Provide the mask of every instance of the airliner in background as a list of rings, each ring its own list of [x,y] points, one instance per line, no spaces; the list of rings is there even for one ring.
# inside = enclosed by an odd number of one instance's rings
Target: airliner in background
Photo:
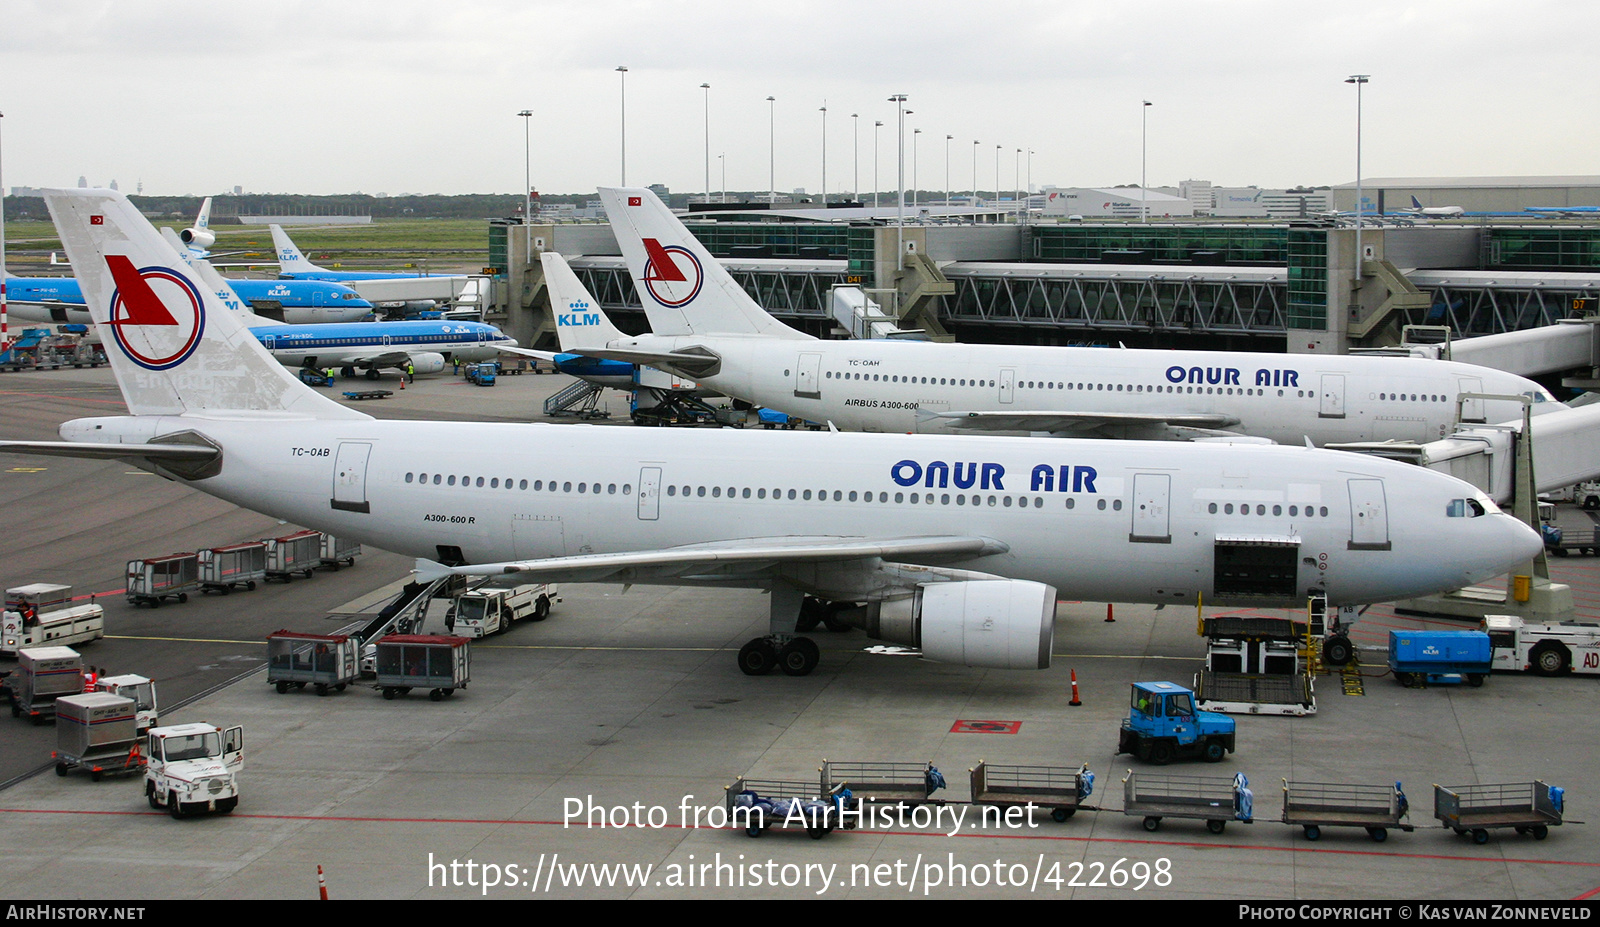
[[[280,269],[279,278],[287,280],[319,280],[346,284],[374,303],[389,308],[401,306],[409,310],[428,308],[438,303],[451,301],[461,294],[467,283],[467,276],[458,274],[431,274],[333,270],[318,266],[307,259],[280,225],[273,224],[270,228]]]
[[[1330,443],[1395,439],[1431,442],[1449,433],[1457,420],[1457,398],[1464,393],[1523,394],[1533,398],[1536,412],[1564,408],[1541,385],[1515,375],[1472,365],[1416,358],[933,343],[895,340],[822,341],[789,328],[764,312],[649,189],[602,188],[600,192],[653,332],[631,337],[616,331],[570,271],[550,290],[563,351],[654,365],[736,398],[844,429],[883,432],[988,432],[1151,439],[1257,438],[1280,443]],[[1522,405],[1508,400],[1466,399],[1460,411],[1463,421],[1505,421],[1520,417]]]
[[[1433,593],[1498,575],[1538,553],[1540,538],[1473,487],[1442,474],[1378,458],[1303,447],[721,430],[715,431],[374,419],[306,387],[265,352],[118,192],[102,190],[46,191],[45,200],[81,278],[129,414],[66,421],[60,442],[0,441],[0,451],[125,460],[257,512],[419,558],[419,580],[465,574],[558,581],[689,584],[770,589],[770,632],[746,643],[738,657],[743,672],[809,673],[818,661],[818,647],[796,631],[807,599],[855,606],[838,614],[876,638],[920,647],[925,658],[982,667],[1041,668],[1050,665],[1057,595],[1103,601],[1298,606],[1315,590],[1341,606]]]
[[[247,279],[230,279],[228,283],[245,306],[261,317],[295,324],[351,322],[364,318],[374,311],[374,305],[346,285],[324,281],[298,281]],[[70,277],[48,277],[36,278],[8,277],[6,283],[10,310],[14,317],[27,322],[89,324],[91,320],[78,281]]]
[[[1424,207],[1415,195],[1411,196],[1412,208],[1408,210],[1401,210],[1399,214],[1439,218],[1457,218],[1465,215],[1464,207],[1458,206]]]

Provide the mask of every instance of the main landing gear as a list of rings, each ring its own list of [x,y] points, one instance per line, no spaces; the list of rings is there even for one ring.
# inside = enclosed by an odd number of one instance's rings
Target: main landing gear
[[[816,644],[808,638],[796,637],[784,640],[775,635],[753,639],[741,648],[738,657],[740,670],[747,675],[765,675],[775,667],[780,668],[787,676],[804,676],[810,674],[820,661],[820,651]]]

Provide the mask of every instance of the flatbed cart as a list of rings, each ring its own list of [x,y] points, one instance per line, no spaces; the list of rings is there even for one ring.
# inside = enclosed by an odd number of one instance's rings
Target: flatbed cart
[[[291,688],[302,689],[311,684],[318,696],[326,696],[330,690],[342,691],[358,678],[358,642],[348,635],[319,635],[280,630],[267,637],[268,669],[267,681],[281,695]]]
[[[466,687],[470,677],[470,642],[468,638],[437,635],[410,635],[392,634],[379,639],[376,644],[376,681],[386,701],[408,693],[414,688],[428,688],[430,700],[437,701],[454,693],[455,689]]]
[[[179,552],[160,557],[127,561],[126,574],[126,595],[129,602],[136,606],[148,604],[152,607],[159,607],[165,599],[174,598],[181,603],[187,602],[188,593],[200,591],[198,559],[195,552]]]
[[[1005,809],[1029,805],[1050,810],[1053,821],[1064,822],[1073,816],[1093,790],[1094,774],[1085,763],[1077,767],[1023,766],[993,765],[981,760],[978,766],[969,770],[972,804]]]
[[[343,394],[347,400],[356,401],[379,399],[383,399],[393,395],[393,391],[381,389],[373,389],[369,390],[345,391]]]
[[[1285,824],[1302,827],[1307,840],[1316,841],[1321,837],[1321,827],[1363,827],[1374,842],[1386,841],[1390,827],[1412,832],[1415,826],[1401,822],[1408,815],[1409,803],[1398,781],[1393,786],[1340,783],[1292,782],[1284,778],[1282,820]]]
[[[930,801],[942,804],[942,800],[929,799],[933,792],[945,787],[945,780],[933,763],[862,762],[838,762],[825,759],[820,770],[820,785],[822,794],[832,794],[837,787],[847,788],[861,803],[896,804],[912,807]]]
[[[266,576],[266,543],[255,541],[202,550],[197,553],[199,583],[202,593],[218,592],[226,596],[237,586],[253,591],[258,581],[264,581]]]
[[[1489,829],[1511,827],[1519,834],[1530,834],[1539,841],[1546,838],[1550,826],[1559,826],[1563,821],[1564,790],[1537,780],[1530,783],[1491,784],[1450,787],[1434,786],[1434,816],[1458,835],[1470,834],[1475,844],[1487,843]]]
[[[1231,778],[1178,776],[1164,777],[1146,776],[1140,779],[1131,768],[1124,779],[1124,815],[1143,816],[1143,829],[1153,832],[1158,830],[1162,819],[1168,817],[1205,820],[1208,832],[1221,835],[1230,819],[1253,824],[1253,796],[1242,772]]]
[[[64,777],[74,768],[87,770],[95,782],[104,776],[144,772],[146,761],[140,750],[136,724],[137,711],[134,699],[102,692],[92,692],[58,698],[56,702],[58,748],[52,752],[56,775]]]
[[[803,827],[811,839],[821,839],[837,827],[850,825],[844,823],[843,810],[853,810],[854,800],[849,790],[841,786],[833,793],[819,793],[816,783],[805,780],[766,780],[741,777],[725,788],[725,804],[730,825],[743,828],[746,835],[755,839],[773,827]]]

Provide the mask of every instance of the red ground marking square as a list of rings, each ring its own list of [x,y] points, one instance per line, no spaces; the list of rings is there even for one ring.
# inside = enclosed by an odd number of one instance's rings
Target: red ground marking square
[[[966,720],[958,720],[951,729],[950,733],[1015,734],[1019,732],[1022,722],[1018,721]]]

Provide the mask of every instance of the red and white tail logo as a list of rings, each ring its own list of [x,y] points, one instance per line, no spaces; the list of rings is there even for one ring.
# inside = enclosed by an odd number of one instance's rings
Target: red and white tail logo
[[[128,256],[112,254],[104,258],[115,285],[108,321],[115,343],[134,363],[151,370],[165,370],[180,364],[192,354],[200,343],[205,321],[202,298],[194,285],[175,269],[157,266],[136,269]]]
[[[704,280],[704,272],[698,259],[687,249],[678,245],[664,246],[656,239],[642,238],[648,259],[642,275],[646,290],[655,301],[668,308],[680,308],[694,299],[699,293]]]

